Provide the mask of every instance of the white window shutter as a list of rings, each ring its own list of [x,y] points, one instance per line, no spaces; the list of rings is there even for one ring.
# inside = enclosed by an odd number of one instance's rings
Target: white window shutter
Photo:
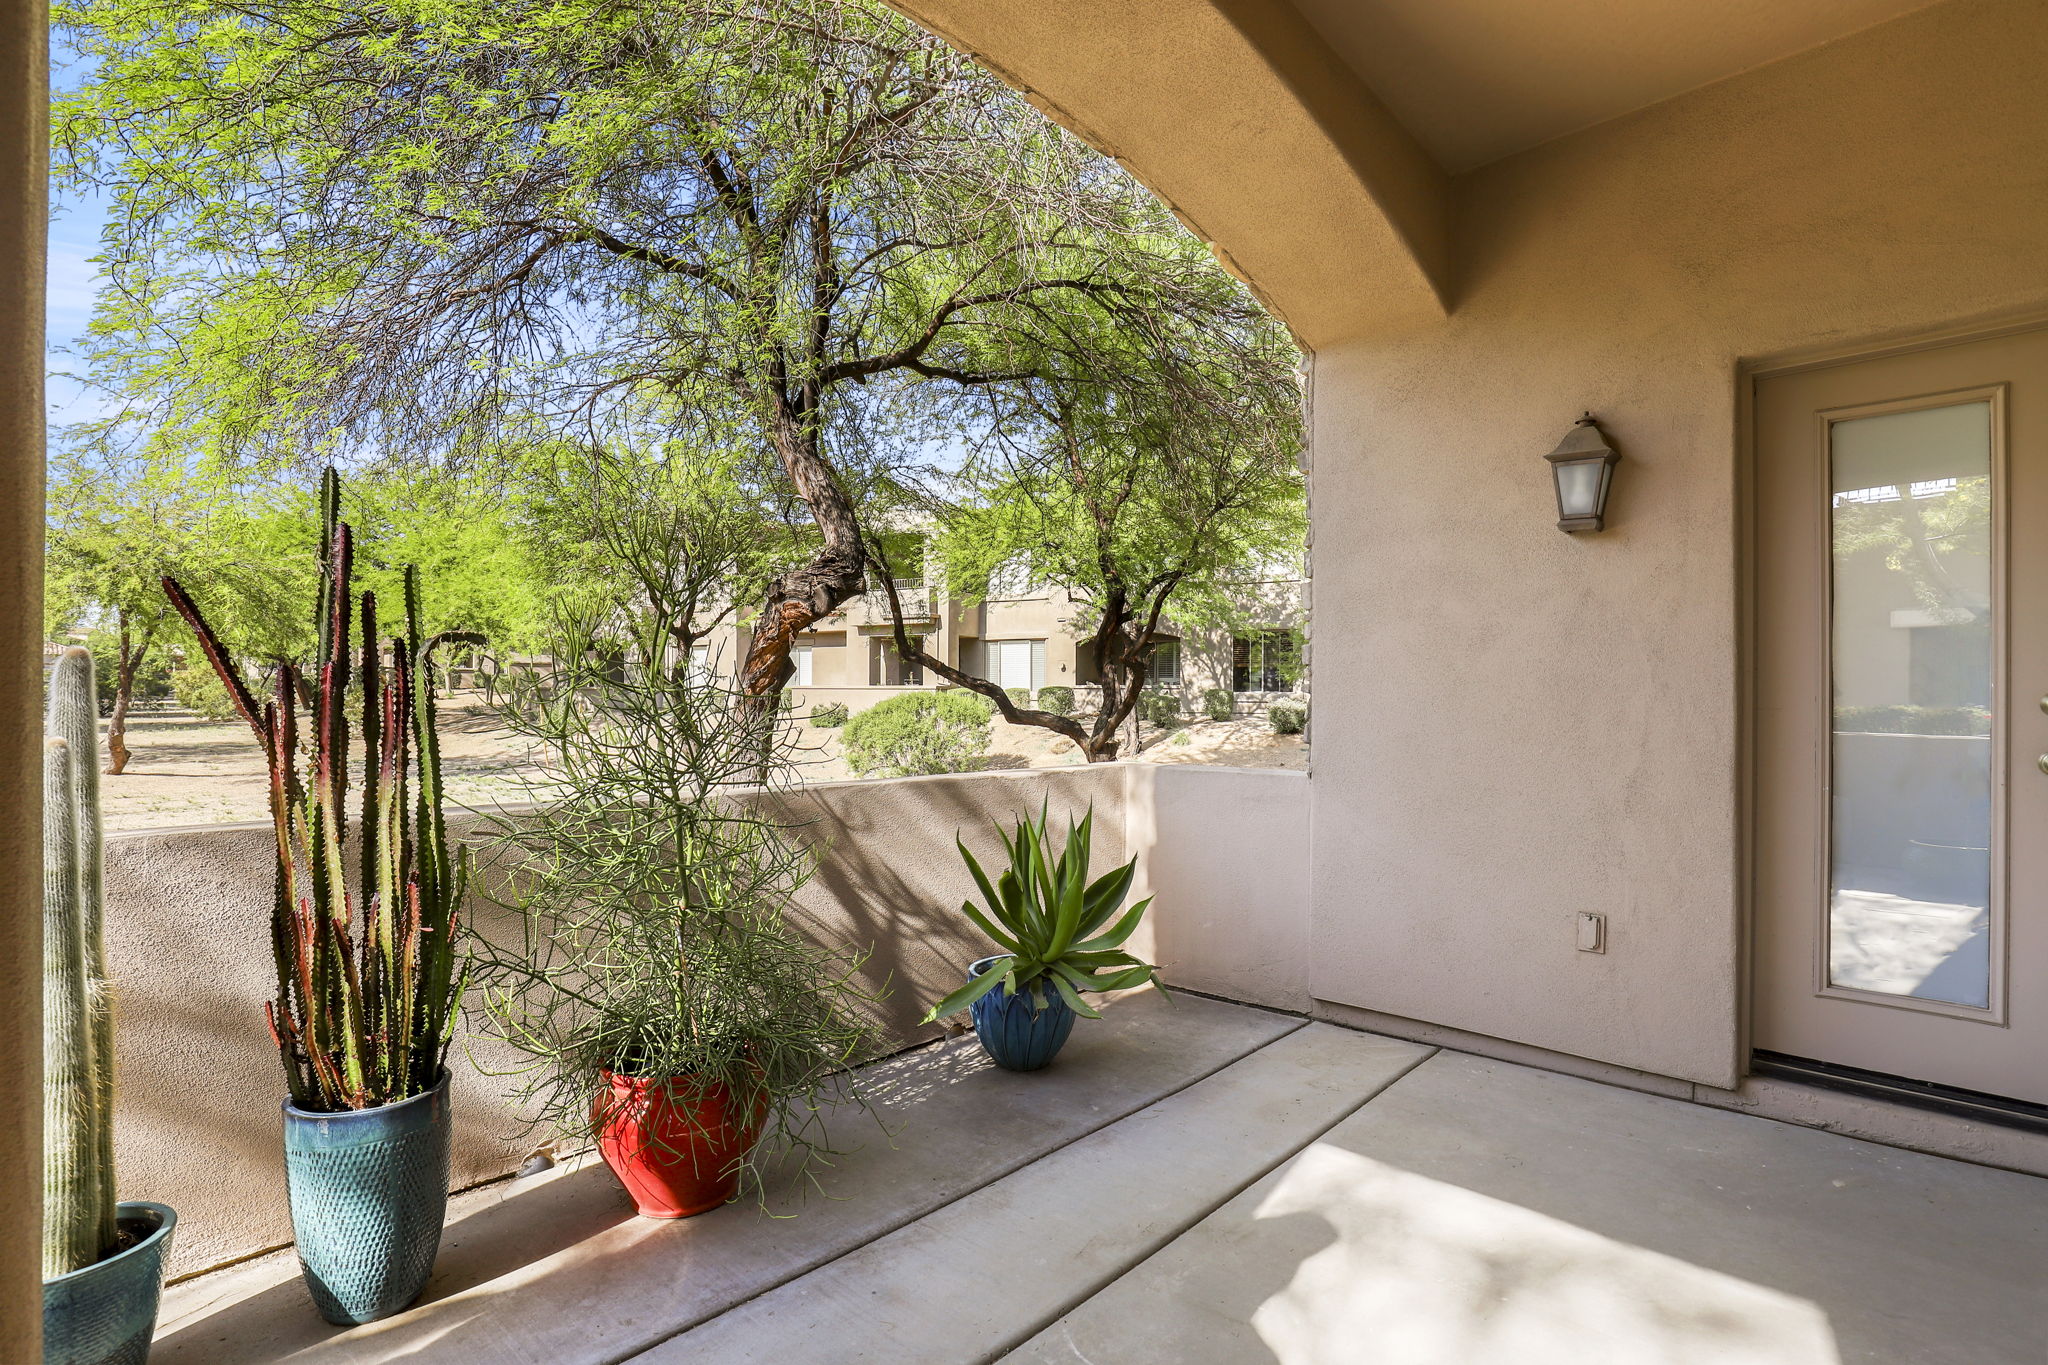
[[[1046,659],[1046,641],[1042,639],[1029,641],[1029,686],[1035,692],[1045,686]]]

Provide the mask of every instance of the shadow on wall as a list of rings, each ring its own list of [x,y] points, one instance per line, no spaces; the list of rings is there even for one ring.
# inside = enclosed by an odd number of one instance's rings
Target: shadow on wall
[[[118,1181],[121,1197],[158,1199],[180,1210],[180,1229],[170,1274],[183,1275],[292,1240],[282,1170],[279,1109],[284,1079],[261,1009],[277,988],[269,941],[273,835],[265,825],[110,835],[106,849],[110,960],[118,995]],[[793,917],[817,942],[868,954],[860,982],[883,996],[874,1018],[894,1047],[941,1033],[917,1022],[931,1003],[964,980],[966,965],[989,947],[957,908],[970,887],[952,840],[959,829],[979,855],[996,848],[990,823],[1045,801],[1078,814],[1093,799],[1100,815],[1099,859],[1123,858],[1122,769],[1056,770],[824,785],[780,797],[820,850],[820,870],[800,895]],[[503,1176],[539,1141],[505,1099],[514,1082],[502,1075],[525,1059],[465,1021],[451,1050],[455,1122],[452,1183],[458,1189]],[[489,936],[516,932],[513,918],[472,896],[470,924]],[[457,839],[475,838],[478,819],[450,820]]]
[[[941,1027],[918,1023],[929,1006],[965,981],[968,964],[996,949],[958,909],[974,888],[955,845],[956,832],[984,863],[1001,859],[995,829],[1048,802],[1056,818],[1079,818],[1093,801],[1096,813],[1095,866],[1102,871],[1124,860],[1124,770],[1116,766],[978,774],[813,786],[785,798],[792,818],[806,822],[805,835],[820,848],[818,874],[798,897],[795,918],[819,941],[871,952],[858,978],[871,992],[886,992],[875,1019],[888,1037],[899,1042],[938,1036]]]

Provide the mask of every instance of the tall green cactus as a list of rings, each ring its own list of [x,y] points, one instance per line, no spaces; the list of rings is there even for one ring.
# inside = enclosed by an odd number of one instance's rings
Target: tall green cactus
[[[87,650],[73,647],[61,654],[51,676],[44,772],[44,853],[45,1207],[43,1257],[45,1278],[90,1265],[114,1245],[116,1209],[112,1139],[113,1035],[104,938],[102,834],[97,781],[98,722],[92,658]]]
[[[466,854],[451,853],[442,816],[431,653],[444,642],[484,643],[480,635],[453,632],[422,638],[415,572],[404,574],[405,632],[379,650],[375,594],[353,595],[353,531],[339,516],[339,480],[330,468],[322,482],[323,529],[310,747],[302,774],[297,711],[301,673],[292,663],[277,665],[272,699],[259,705],[229,653],[182,585],[166,577],[165,588],[268,756],[276,847],[276,875],[271,930],[279,981],[276,998],[265,1009],[296,1107],[324,1112],[369,1108],[426,1092],[439,1078],[462,985],[455,967],[454,931],[469,872]],[[361,845],[360,881],[351,889],[344,854],[350,746],[346,693],[359,672],[365,774],[357,830]],[[351,630],[360,625],[360,659],[351,658]]]

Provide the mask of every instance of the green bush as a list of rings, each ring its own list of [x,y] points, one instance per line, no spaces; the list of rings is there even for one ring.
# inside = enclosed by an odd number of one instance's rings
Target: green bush
[[[1990,712],[1982,708],[1966,706],[1936,707],[1905,705],[1838,707],[1834,715],[1833,730],[1843,733],[1876,733],[1948,736],[1981,736],[1990,734]]]
[[[1233,718],[1235,706],[1235,696],[1230,690],[1219,688],[1205,689],[1203,696],[1203,710],[1208,719],[1216,721],[1227,721]]]
[[[843,729],[844,752],[850,767],[861,776],[905,776],[968,771],[983,757],[989,745],[991,704],[985,699],[960,691],[906,693],[886,700],[851,717]]]
[[[1028,708],[1031,704],[1031,692],[1029,688],[1011,687],[1004,690],[1012,703],[1021,708]]]
[[[814,706],[810,718],[813,725],[824,728],[832,728],[844,725],[850,714],[846,705],[839,703],[825,703]]]
[[[1073,688],[1064,686],[1047,686],[1038,690],[1038,708],[1057,716],[1072,716],[1075,708],[1075,698]]]
[[[198,715],[214,721],[227,721],[236,718],[235,709],[224,684],[209,667],[181,667],[171,670],[170,683],[173,694],[180,705]]]
[[[1268,709],[1268,718],[1275,734],[1299,734],[1303,732],[1308,718],[1308,708],[1298,703],[1286,702],[1275,702]]]
[[[1137,706],[1137,712],[1142,720],[1160,727],[1172,727],[1181,724],[1180,702],[1177,695],[1169,692],[1154,690],[1141,693]]]

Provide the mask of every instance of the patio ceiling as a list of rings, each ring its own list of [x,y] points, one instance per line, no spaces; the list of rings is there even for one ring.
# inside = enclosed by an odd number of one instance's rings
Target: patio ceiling
[[[891,0],[904,12],[988,64],[1059,121],[1122,162],[1166,200],[1314,351],[1368,335],[1399,334],[1443,319],[1454,305],[1458,266],[1453,250],[1453,178],[1478,166],[1927,7],[1930,0],[1340,0],[1042,0],[996,5],[985,0]]]
[[[1293,0],[1336,56],[1363,80],[1443,168],[1457,174],[1928,6],[1937,0],[1735,0],[1703,5],[1697,0]]]

